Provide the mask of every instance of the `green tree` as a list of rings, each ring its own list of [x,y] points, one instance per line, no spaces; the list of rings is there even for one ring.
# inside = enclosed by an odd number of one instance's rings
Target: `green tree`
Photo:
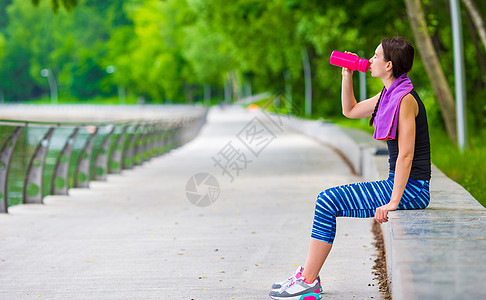
[[[165,100],[174,101],[180,101],[185,97],[191,100],[190,93],[191,84],[195,82],[195,77],[189,65],[183,55],[183,45],[185,37],[185,27],[194,22],[194,16],[189,12],[186,1],[163,1],[153,0],[145,2],[135,10],[132,17],[134,26],[134,38],[129,42],[130,63],[126,65],[129,78],[138,93],[149,97],[158,102]]]
[[[5,40],[4,36],[1,33],[0,36],[0,66],[4,56]]]
[[[314,117],[340,114],[340,69],[329,64],[329,55],[334,50],[349,50],[369,58],[382,38],[398,34],[414,41],[417,49],[421,48],[419,39],[415,39],[404,1],[389,1],[385,6],[381,0],[369,0],[359,4],[350,0],[267,0],[237,0],[230,2],[219,0],[137,0],[123,1],[91,0],[71,1],[39,1],[36,9],[29,7],[31,3],[4,1],[0,7],[0,31],[5,37],[4,59],[0,72],[4,80],[0,85],[10,100],[36,97],[47,92],[46,82],[39,75],[40,68],[51,67],[59,78],[61,93],[81,98],[114,93],[117,85],[126,87],[134,93],[154,100],[193,101],[200,97],[204,86],[211,85],[214,90],[221,90],[230,79],[235,97],[244,85],[250,81],[253,92],[292,90],[294,105],[303,110],[304,88],[302,51],[309,53],[312,77]],[[486,68],[485,49],[481,46],[484,33],[481,17],[486,14],[486,7],[480,0],[463,0],[463,19],[468,101],[468,116],[473,128],[485,127],[486,119],[484,115],[486,108],[481,100],[486,96]],[[423,17],[439,66],[443,71],[446,84],[453,88],[454,74],[447,71],[453,56],[448,6],[441,0],[422,0]],[[429,108],[434,127],[449,123],[451,118],[438,115],[441,93],[434,93],[435,77],[424,72],[429,61],[418,56],[410,76]],[[380,80],[372,79],[368,81],[369,95],[377,93],[381,87]],[[115,74],[106,74],[105,69],[110,65],[117,67]]]
[[[57,77],[61,96],[69,96],[79,98],[89,98],[103,93],[102,84],[106,75],[103,60],[107,52],[106,45],[112,31],[118,26],[127,26],[128,21],[123,12],[122,1],[91,1],[85,0],[79,2],[77,9],[69,13],[62,11],[54,13],[47,2],[41,2],[38,7],[19,1],[12,3],[8,8],[9,23],[5,29],[5,34],[8,41],[5,52],[6,58],[4,67],[0,71],[6,80],[1,83],[9,99],[26,99],[38,97],[48,92],[45,78],[40,77],[40,70],[44,68],[50,68]]]
[[[77,0],[51,0],[52,9],[54,13],[58,12],[59,9],[61,5],[68,11],[70,11],[74,9],[77,6],[78,2]],[[32,0],[33,5],[38,6],[39,6],[40,0]]]

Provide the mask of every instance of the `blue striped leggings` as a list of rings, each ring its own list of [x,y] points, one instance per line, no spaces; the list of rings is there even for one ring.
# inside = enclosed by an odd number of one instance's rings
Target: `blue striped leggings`
[[[374,217],[376,208],[388,204],[390,200],[394,182],[394,174],[390,172],[389,179],[380,181],[357,183],[330,188],[320,193],[317,198],[316,206],[311,237],[332,244],[334,240],[336,231],[336,217],[356,217],[363,218]],[[428,205],[430,200],[429,187],[429,181],[409,179],[399,205],[397,209],[424,209]]]

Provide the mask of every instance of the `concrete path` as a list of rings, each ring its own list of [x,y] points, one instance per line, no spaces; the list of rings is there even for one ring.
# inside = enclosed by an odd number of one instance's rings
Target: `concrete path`
[[[271,121],[261,112],[247,113],[239,109],[229,108],[224,111],[216,108],[209,113],[208,123],[197,138],[186,145],[133,170],[124,171],[122,175],[111,175],[107,182],[91,182],[90,189],[72,189],[69,196],[48,196],[44,205],[24,205],[11,207],[9,215],[0,215],[0,299],[268,299],[269,285],[287,278],[306,257],[316,195],[327,187],[359,181],[335,152],[313,140]],[[376,254],[371,233],[371,219],[343,219],[338,219],[338,236],[330,256],[321,273],[324,290],[323,299],[380,299],[377,281],[373,280],[371,268]],[[211,191],[216,201],[209,207],[197,207],[186,199],[187,182],[197,173],[212,173],[221,187]],[[233,164],[225,164],[224,159],[233,157]],[[225,174],[215,161],[227,169]],[[198,189],[202,196],[205,190]]]

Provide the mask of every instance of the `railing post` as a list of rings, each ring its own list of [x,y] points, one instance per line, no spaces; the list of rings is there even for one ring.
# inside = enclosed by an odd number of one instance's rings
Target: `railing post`
[[[152,158],[156,156],[156,139],[158,123],[154,122],[151,126],[149,142],[149,158]]]
[[[73,148],[74,142],[79,132],[80,127],[76,127],[71,134],[67,139],[62,151],[59,155],[57,159],[53,175],[53,178],[51,186],[51,195],[67,195],[69,186],[69,169],[71,156]]]
[[[146,125],[142,125],[139,134],[136,134],[134,154],[134,165],[141,165],[143,162],[143,157],[144,139],[145,135]]]
[[[104,138],[101,145],[96,157],[94,179],[97,180],[102,181],[106,181],[106,176],[108,168],[108,155],[110,143],[110,139],[112,135],[116,128],[113,124],[112,130],[104,137]]]
[[[165,139],[165,148],[164,146],[165,151],[163,152],[169,152],[173,147],[173,140],[174,132],[173,130],[175,125],[173,123],[169,123],[166,128]]]
[[[169,148],[170,142],[170,123],[166,122],[163,123],[161,134],[161,145],[160,154],[163,154],[169,151],[171,149]]]
[[[156,151],[156,155],[161,155],[164,153],[164,149],[165,129],[165,122],[160,122],[158,125],[158,130],[156,136],[156,145],[155,147]]]
[[[74,178],[74,186],[78,188],[85,188],[89,187],[90,175],[90,163],[95,139],[98,133],[98,126],[95,130],[88,138],[84,147],[79,156]]]
[[[153,124],[153,130],[151,138],[151,156],[154,157],[158,156],[159,152],[159,148],[160,128],[160,122],[157,122]]]
[[[179,122],[176,122],[171,126],[170,131],[170,146],[169,150],[172,150],[178,147],[178,143],[177,139],[178,139]]]
[[[148,160],[149,160],[156,155],[155,146],[156,148],[155,138],[156,140],[157,127],[158,123],[154,122],[150,124],[149,131],[147,139],[147,146]]]
[[[174,145],[173,149],[176,148],[178,148],[182,143],[182,138],[181,136],[183,128],[183,121],[181,120],[182,121],[178,121],[175,127],[174,132]]]
[[[182,121],[182,125],[181,130],[179,134],[179,141],[180,145],[184,145],[186,142],[190,140],[188,137],[189,136],[192,124],[192,118],[187,118]]]
[[[126,149],[125,150],[123,156],[123,169],[130,169],[133,167],[134,163],[134,157],[135,145],[137,134],[138,128],[140,127],[140,123],[132,127],[133,132],[128,134],[129,136]]]
[[[45,161],[46,156],[49,144],[51,138],[55,129],[54,127],[51,127],[44,136],[38,144],[34,153],[29,163],[26,175],[25,180],[23,191],[23,203],[42,203],[43,195],[43,188],[42,184],[43,180],[43,172]]]
[[[142,162],[144,162],[150,160],[151,156],[150,153],[151,149],[150,142],[152,131],[152,124],[146,124],[145,127],[145,132],[143,136],[142,143]]]
[[[113,148],[111,156],[111,160],[108,165],[109,165],[109,173],[112,174],[117,174],[121,173],[122,166],[123,160],[122,162],[123,156],[123,149],[125,138],[126,132],[129,126],[130,125],[126,125],[118,137]]]
[[[23,127],[17,126],[8,138],[4,143],[0,152],[0,213],[8,213],[8,202],[7,189],[8,175],[12,154],[16,144],[19,136],[23,129]]]

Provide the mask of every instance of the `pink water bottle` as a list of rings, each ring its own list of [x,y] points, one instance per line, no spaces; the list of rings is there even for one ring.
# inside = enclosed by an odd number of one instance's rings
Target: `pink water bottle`
[[[354,55],[341,52],[337,51],[333,51],[330,58],[330,62],[333,66],[334,65],[342,67],[345,67],[352,70],[357,70],[361,72],[366,72],[369,68],[369,61],[366,59],[360,58]]]

